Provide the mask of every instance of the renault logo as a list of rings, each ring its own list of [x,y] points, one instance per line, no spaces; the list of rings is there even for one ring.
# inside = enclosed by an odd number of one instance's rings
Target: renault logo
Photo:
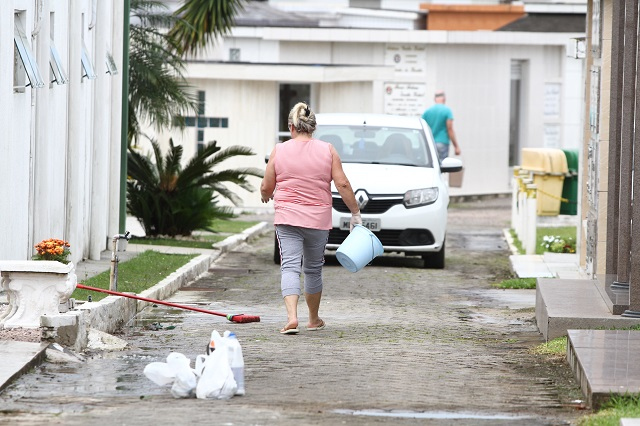
[[[365,190],[359,190],[355,192],[355,196],[358,206],[360,210],[363,210],[368,203],[369,202],[369,198]]]

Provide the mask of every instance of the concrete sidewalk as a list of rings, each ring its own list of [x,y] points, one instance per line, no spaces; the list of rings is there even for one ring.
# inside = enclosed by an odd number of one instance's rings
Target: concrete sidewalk
[[[239,234],[231,236],[220,242],[213,245],[212,249],[199,249],[162,246],[128,244],[126,251],[118,252],[119,261],[125,261],[146,250],[152,250],[164,253],[196,253],[200,255],[197,262],[191,262],[172,275],[171,282],[164,280],[159,284],[167,282],[165,288],[154,288],[156,293],[160,295],[166,292],[171,292],[170,286],[174,283],[206,271],[210,265],[220,256],[252,238],[269,230],[269,222],[262,222]],[[45,359],[45,353],[50,344],[15,341],[0,341],[0,392],[14,380]],[[90,260],[79,262],[76,266],[76,274],[80,282],[105,271],[109,271],[111,266],[111,251],[104,251],[100,260]],[[106,310],[111,310],[110,317],[118,317],[119,313],[118,305],[106,302]],[[6,303],[6,295],[0,292],[0,303]],[[144,294],[144,297],[155,298],[162,301],[163,297]],[[103,328],[101,324],[92,324],[88,327],[98,329]],[[92,321],[100,321],[104,316],[92,317]],[[116,296],[109,296],[115,300],[124,299]],[[204,271],[200,271],[204,266]]]
[[[505,230],[504,235],[511,248],[510,263],[515,274],[520,278],[536,278],[536,321],[539,331],[547,341],[567,335],[567,360],[587,400],[587,405],[596,409],[613,394],[636,393],[640,382],[640,370],[634,356],[629,356],[640,347],[640,331],[628,329],[639,324],[640,318],[629,318],[614,313],[601,279],[590,279],[580,267],[578,254],[552,253],[547,252],[541,255],[519,255],[512,243],[509,231]],[[624,419],[620,424],[631,425],[640,425],[640,419]],[[548,221],[554,218],[544,218]]]
[[[0,365],[0,391],[30,368],[43,361],[48,344],[42,343],[36,343],[9,341],[0,341],[0,357],[3,361]],[[580,274],[575,255],[569,255],[549,256],[545,255],[535,256],[525,256],[511,255],[510,259],[515,273],[521,277],[566,277]],[[222,242],[215,244],[211,250],[161,246],[128,244],[126,251],[118,253],[119,261],[125,261],[146,250],[153,250],[166,253],[197,253],[207,257],[206,268],[221,255],[231,250],[253,237],[267,231],[269,227],[269,222],[262,222],[241,234],[230,236]],[[89,260],[78,263],[76,270],[79,282],[110,269],[111,252],[104,251],[100,260]],[[6,301],[6,297],[0,293],[0,302]],[[183,270],[182,275],[187,274],[188,270]],[[159,300],[164,297],[154,297]],[[99,324],[94,325],[99,328]]]

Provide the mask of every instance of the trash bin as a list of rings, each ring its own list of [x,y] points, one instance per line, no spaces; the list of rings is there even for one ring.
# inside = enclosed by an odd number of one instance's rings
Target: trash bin
[[[564,180],[562,194],[562,198],[568,201],[562,201],[560,209],[560,214],[569,215],[577,215],[578,197],[578,177],[579,151],[576,149],[569,150],[563,150],[567,160],[568,173]]]
[[[564,153],[561,149],[546,148],[523,148],[521,169],[528,171],[532,174],[533,180],[537,188],[537,215],[542,216],[551,216],[558,215],[560,211],[561,202],[564,180],[568,172],[567,159]]]

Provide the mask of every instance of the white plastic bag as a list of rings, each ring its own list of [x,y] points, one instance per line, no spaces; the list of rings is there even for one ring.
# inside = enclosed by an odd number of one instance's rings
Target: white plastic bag
[[[162,386],[168,385],[172,384],[175,380],[175,374],[173,370],[169,367],[167,363],[163,362],[152,362],[145,367],[143,372],[145,376],[156,384]]]
[[[215,342],[215,349],[209,356],[199,355],[196,361],[196,374],[200,375],[196,388],[196,397],[200,399],[228,399],[234,396],[237,390],[237,385],[231,369],[228,357],[228,350],[222,338],[218,332],[214,330],[212,334],[212,338]]]
[[[175,380],[170,391],[175,398],[187,398],[192,397],[197,385],[197,379],[195,373],[190,367],[190,359],[180,353],[174,352],[167,357],[167,364],[174,373],[175,375]]]

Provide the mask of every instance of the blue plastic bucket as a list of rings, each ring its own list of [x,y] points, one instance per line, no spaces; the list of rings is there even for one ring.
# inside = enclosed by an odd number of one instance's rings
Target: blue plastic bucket
[[[355,225],[353,229],[337,250],[336,257],[340,264],[351,272],[357,272],[369,263],[376,257],[383,254],[384,250],[382,245],[378,238],[367,228],[361,225]]]

